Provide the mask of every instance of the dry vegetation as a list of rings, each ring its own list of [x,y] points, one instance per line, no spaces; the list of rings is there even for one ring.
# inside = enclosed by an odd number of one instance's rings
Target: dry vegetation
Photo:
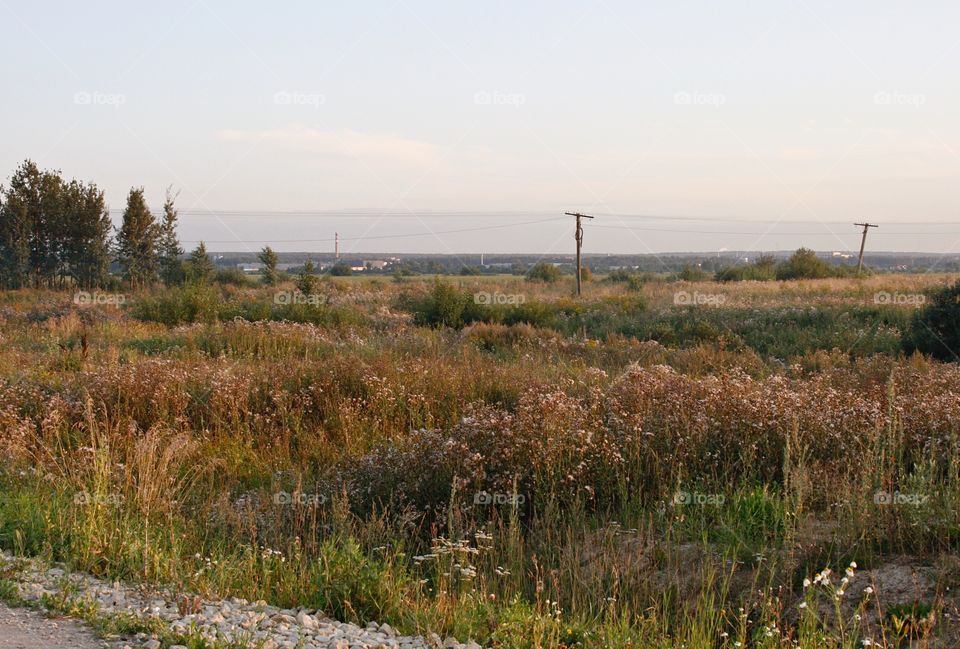
[[[876,303],[877,291],[915,294],[953,279],[932,275],[730,284],[651,281],[616,283],[594,280],[584,301],[572,300],[568,281],[546,286],[513,278],[458,278],[446,289],[425,281],[324,281],[322,305],[277,305],[274,289],[197,287],[131,295],[124,306],[77,307],[64,292],[17,291],[0,294],[0,485],[0,545],[24,554],[50,556],[99,575],[172,584],[183,590],[318,607],[341,619],[388,622],[407,631],[434,631],[499,647],[760,647],[951,646],[960,642],[956,623],[960,528],[960,367],[899,351],[914,307]],[[523,305],[478,310],[469,296],[478,291],[524,296]],[[675,306],[677,292],[725,295],[721,304]]]

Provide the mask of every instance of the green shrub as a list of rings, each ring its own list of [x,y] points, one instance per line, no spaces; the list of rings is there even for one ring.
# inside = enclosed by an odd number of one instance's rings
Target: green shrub
[[[762,281],[772,280],[776,279],[777,271],[775,258],[763,255],[755,263],[742,266],[732,266],[723,268],[718,271],[716,275],[717,281],[743,281],[747,280]]]
[[[396,553],[383,559],[370,558],[353,539],[326,539],[319,549],[318,603],[325,613],[338,620],[348,620],[359,623],[375,620],[395,619],[403,613],[404,594],[409,588],[411,580]]]
[[[527,278],[534,281],[542,281],[548,283],[553,283],[559,280],[562,274],[559,268],[553,264],[541,261],[534,265],[527,273]]]
[[[339,262],[330,267],[329,274],[332,276],[348,276],[352,275],[352,267],[348,263],[344,262]]]
[[[838,272],[829,264],[818,257],[814,251],[806,248],[799,248],[790,258],[778,265],[776,272],[776,279],[781,280],[806,279],[818,279],[838,276]]]
[[[908,353],[918,351],[942,360],[955,361],[960,359],[960,281],[952,286],[944,287],[928,293],[925,305],[915,313],[910,326],[903,339],[903,347]]]
[[[171,326],[196,322],[212,323],[218,319],[221,301],[220,293],[215,288],[201,284],[190,284],[185,286],[170,288],[160,293],[137,300],[133,308],[133,314],[137,319],[162,323]]]
[[[305,295],[312,295],[316,290],[317,285],[319,281],[315,274],[315,269],[314,265],[311,261],[307,261],[297,278],[295,283],[298,290]]]
[[[625,283],[630,291],[638,291],[642,289],[647,280],[646,274],[634,273],[623,269],[619,269],[608,274],[605,281],[612,283]]]
[[[708,273],[702,269],[688,264],[684,266],[678,276],[679,279],[685,281],[704,281],[708,279]]]
[[[253,281],[242,270],[235,268],[230,269],[218,269],[215,278],[216,283],[223,285],[230,285],[240,287],[249,287],[253,285]]]
[[[450,283],[435,279],[433,287],[429,295],[413,302],[409,307],[413,314],[415,323],[422,326],[460,328],[465,324],[463,317],[464,311],[471,302],[468,295],[464,294]]]

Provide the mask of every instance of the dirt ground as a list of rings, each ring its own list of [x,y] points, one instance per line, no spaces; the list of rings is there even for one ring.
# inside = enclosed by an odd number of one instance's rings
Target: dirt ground
[[[0,602],[0,649],[101,649],[106,645],[99,639],[89,630],[74,620],[49,618],[39,613],[26,609],[11,608]]]

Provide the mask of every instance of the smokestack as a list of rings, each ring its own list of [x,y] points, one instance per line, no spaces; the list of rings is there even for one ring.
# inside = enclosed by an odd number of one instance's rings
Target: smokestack
[[[340,256],[339,249],[339,234],[335,232],[335,260],[339,260]]]

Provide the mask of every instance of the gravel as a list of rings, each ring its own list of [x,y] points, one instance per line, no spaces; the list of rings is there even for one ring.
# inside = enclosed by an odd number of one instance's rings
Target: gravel
[[[0,602],[0,649],[49,649],[53,648],[74,649],[100,649],[104,645],[91,631],[75,621],[67,619],[50,619],[37,612],[25,609],[11,608]]]
[[[141,619],[160,619],[171,632],[186,635],[194,633],[210,641],[245,643],[253,649],[358,649],[366,648],[415,649],[483,649],[474,642],[461,643],[452,638],[442,639],[433,633],[425,636],[403,636],[386,624],[371,622],[364,627],[330,619],[315,609],[306,608],[280,609],[263,601],[251,602],[241,599],[205,600],[195,596],[176,595],[167,590],[134,587],[117,582],[109,583],[84,574],[67,572],[60,566],[45,566],[36,561],[17,559],[25,565],[16,577],[21,599],[32,604],[39,604],[42,596],[60,594],[68,581],[76,599],[96,604],[98,615],[109,617],[130,613]],[[155,638],[142,633],[135,638],[117,640],[109,646],[160,649],[161,643]],[[0,552],[0,564],[15,561],[11,555]],[[25,648],[62,646],[49,644],[24,645]],[[87,645],[78,643],[61,645],[87,649]],[[0,640],[0,648],[20,646],[3,644]],[[185,649],[174,645],[169,649]]]

